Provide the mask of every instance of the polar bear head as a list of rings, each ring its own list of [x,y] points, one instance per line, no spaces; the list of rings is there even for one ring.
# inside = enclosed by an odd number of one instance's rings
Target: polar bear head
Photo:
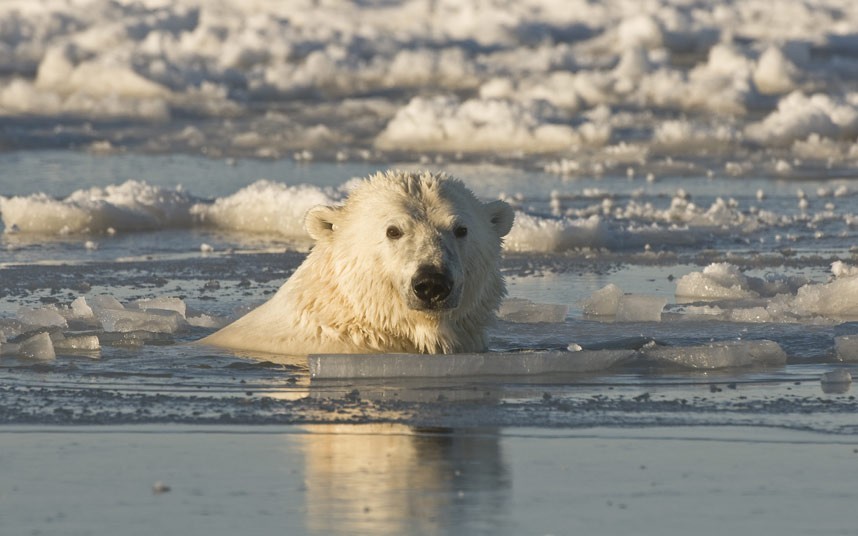
[[[505,290],[499,267],[502,239],[511,229],[514,212],[504,201],[480,202],[461,181],[442,174],[427,172],[391,171],[377,174],[357,184],[342,205],[314,207],[307,215],[306,228],[316,244],[311,255],[324,255],[327,271],[318,277],[333,277],[338,294],[349,304],[352,313],[368,332],[376,332],[379,337],[404,337],[414,342],[413,351],[444,352],[482,350],[485,345],[484,327],[492,320]]]

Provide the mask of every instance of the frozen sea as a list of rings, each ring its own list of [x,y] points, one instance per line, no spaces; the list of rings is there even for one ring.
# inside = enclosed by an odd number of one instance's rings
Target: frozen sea
[[[513,534],[630,533],[645,525],[662,534],[722,532],[852,534],[858,410],[852,379],[858,369],[858,4],[850,0],[751,1],[365,1],[361,2],[8,0],[0,5],[0,532],[7,534],[115,534],[184,533]],[[510,293],[490,334],[491,362],[474,367],[480,356],[452,356],[428,369],[400,356],[361,356],[312,371],[306,356],[240,355],[189,344],[270,297],[301,262],[311,245],[301,223],[308,207],[342,200],[355,179],[389,168],[432,169],[460,177],[481,199],[506,199],[517,211],[501,265]]]

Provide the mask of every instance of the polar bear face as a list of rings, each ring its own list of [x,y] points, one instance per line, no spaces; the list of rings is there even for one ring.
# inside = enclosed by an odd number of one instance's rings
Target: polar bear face
[[[407,315],[405,310],[418,314],[450,317],[488,306],[490,315],[505,292],[498,266],[502,239],[510,230],[513,219],[512,209],[502,201],[482,203],[459,181],[439,174],[391,172],[374,176],[356,187],[342,206],[313,208],[307,216],[306,225],[318,248],[330,249],[334,275],[344,293],[352,298],[352,306],[363,308],[373,317],[386,318]]]

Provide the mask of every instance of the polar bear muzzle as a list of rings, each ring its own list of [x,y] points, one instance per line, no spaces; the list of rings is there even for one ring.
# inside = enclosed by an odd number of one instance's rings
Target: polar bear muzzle
[[[420,265],[411,280],[411,289],[416,300],[411,303],[412,308],[422,310],[438,310],[455,308],[458,304],[458,296],[451,296],[454,286],[454,280],[449,271],[430,265]]]

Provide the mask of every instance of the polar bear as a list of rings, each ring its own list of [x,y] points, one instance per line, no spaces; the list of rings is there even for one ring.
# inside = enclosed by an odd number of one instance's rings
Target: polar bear
[[[199,342],[231,349],[293,355],[316,353],[451,353],[485,351],[487,344],[485,332],[506,292],[499,266],[503,238],[511,229],[514,217],[512,208],[504,201],[480,202],[460,180],[441,174],[429,172],[387,171],[359,181],[342,205],[313,207],[307,214],[304,226],[315,243],[307,258],[268,302]]]

